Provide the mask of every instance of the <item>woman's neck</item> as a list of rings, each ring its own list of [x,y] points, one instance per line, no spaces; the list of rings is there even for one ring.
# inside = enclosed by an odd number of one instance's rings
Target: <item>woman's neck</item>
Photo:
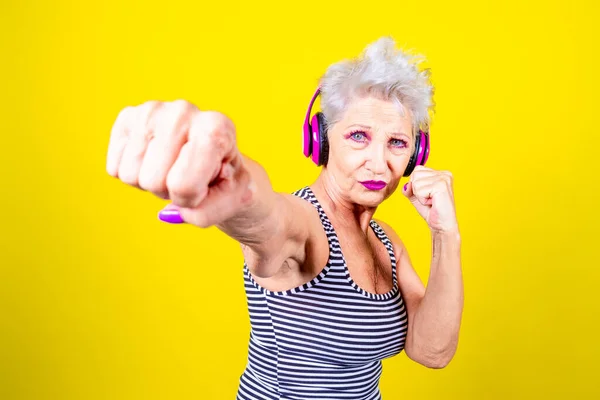
[[[338,227],[352,231],[359,230],[367,235],[370,229],[370,222],[376,210],[376,208],[357,205],[344,196],[342,191],[333,179],[324,171],[318,177],[311,187],[325,211],[329,219]]]

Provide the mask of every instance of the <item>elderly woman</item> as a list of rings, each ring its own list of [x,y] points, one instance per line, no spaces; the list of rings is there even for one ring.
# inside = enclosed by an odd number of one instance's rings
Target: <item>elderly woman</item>
[[[382,360],[405,351],[409,358],[429,368],[446,367],[456,351],[463,304],[463,290],[460,255],[461,241],[455,213],[451,173],[424,167],[429,148],[428,126],[433,90],[426,71],[421,72],[408,55],[395,49],[392,38],[383,38],[369,45],[360,57],[329,66],[309,106],[304,127],[304,154],[322,169],[316,181],[290,194],[273,191],[267,172],[255,161],[238,151],[234,123],[220,112],[202,111],[186,101],[162,102],[153,101],[122,110],[113,127],[107,157],[108,174],[171,202],[159,215],[161,220],[173,223],[187,223],[202,227],[215,226],[240,243],[245,262],[243,268],[251,327],[247,366],[240,377],[237,399],[380,399],[379,381],[382,371]],[[414,269],[404,244],[391,226],[373,217],[378,206],[395,192],[403,176],[411,177],[400,190],[430,227],[432,246],[430,275],[426,289]],[[322,111],[311,118],[312,103],[320,93]]]

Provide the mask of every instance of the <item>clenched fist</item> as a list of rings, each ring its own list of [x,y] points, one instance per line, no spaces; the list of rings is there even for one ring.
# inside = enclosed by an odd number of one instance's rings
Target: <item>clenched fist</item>
[[[417,210],[420,215],[427,221],[429,227],[432,231],[445,233],[458,232],[458,225],[456,215],[453,188],[453,176],[451,172],[447,171],[439,171],[423,166],[416,166],[411,176],[409,182],[404,186],[403,193],[411,202]]]
[[[120,112],[111,131],[106,168],[109,174],[127,184],[152,193],[171,202],[162,213],[173,217],[168,222],[185,222],[201,227],[208,227],[230,218],[252,198],[251,176],[244,165],[243,158],[236,145],[235,126],[229,118],[219,112],[209,111],[203,112],[189,102],[178,100],[171,102],[150,101],[135,107],[127,107]]]

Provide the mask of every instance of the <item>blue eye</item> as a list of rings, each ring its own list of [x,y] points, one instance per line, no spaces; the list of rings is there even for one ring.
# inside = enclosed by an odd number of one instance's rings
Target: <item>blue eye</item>
[[[392,139],[391,141],[393,146],[396,147],[406,147],[407,144],[406,141],[405,141],[401,139]]]
[[[366,135],[362,132],[359,131],[351,133],[350,138],[351,138],[356,141],[360,141],[364,140],[365,136]]]

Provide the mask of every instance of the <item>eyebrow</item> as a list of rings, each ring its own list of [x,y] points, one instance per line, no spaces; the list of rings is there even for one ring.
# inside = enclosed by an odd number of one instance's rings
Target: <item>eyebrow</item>
[[[372,129],[370,126],[361,124],[352,124],[348,126],[347,126],[346,130],[347,129],[354,127],[358,127],[370,130]],[[404,135],[409,137],[411,136],[403,132],[389,132],[389,134],[394,135]]]

